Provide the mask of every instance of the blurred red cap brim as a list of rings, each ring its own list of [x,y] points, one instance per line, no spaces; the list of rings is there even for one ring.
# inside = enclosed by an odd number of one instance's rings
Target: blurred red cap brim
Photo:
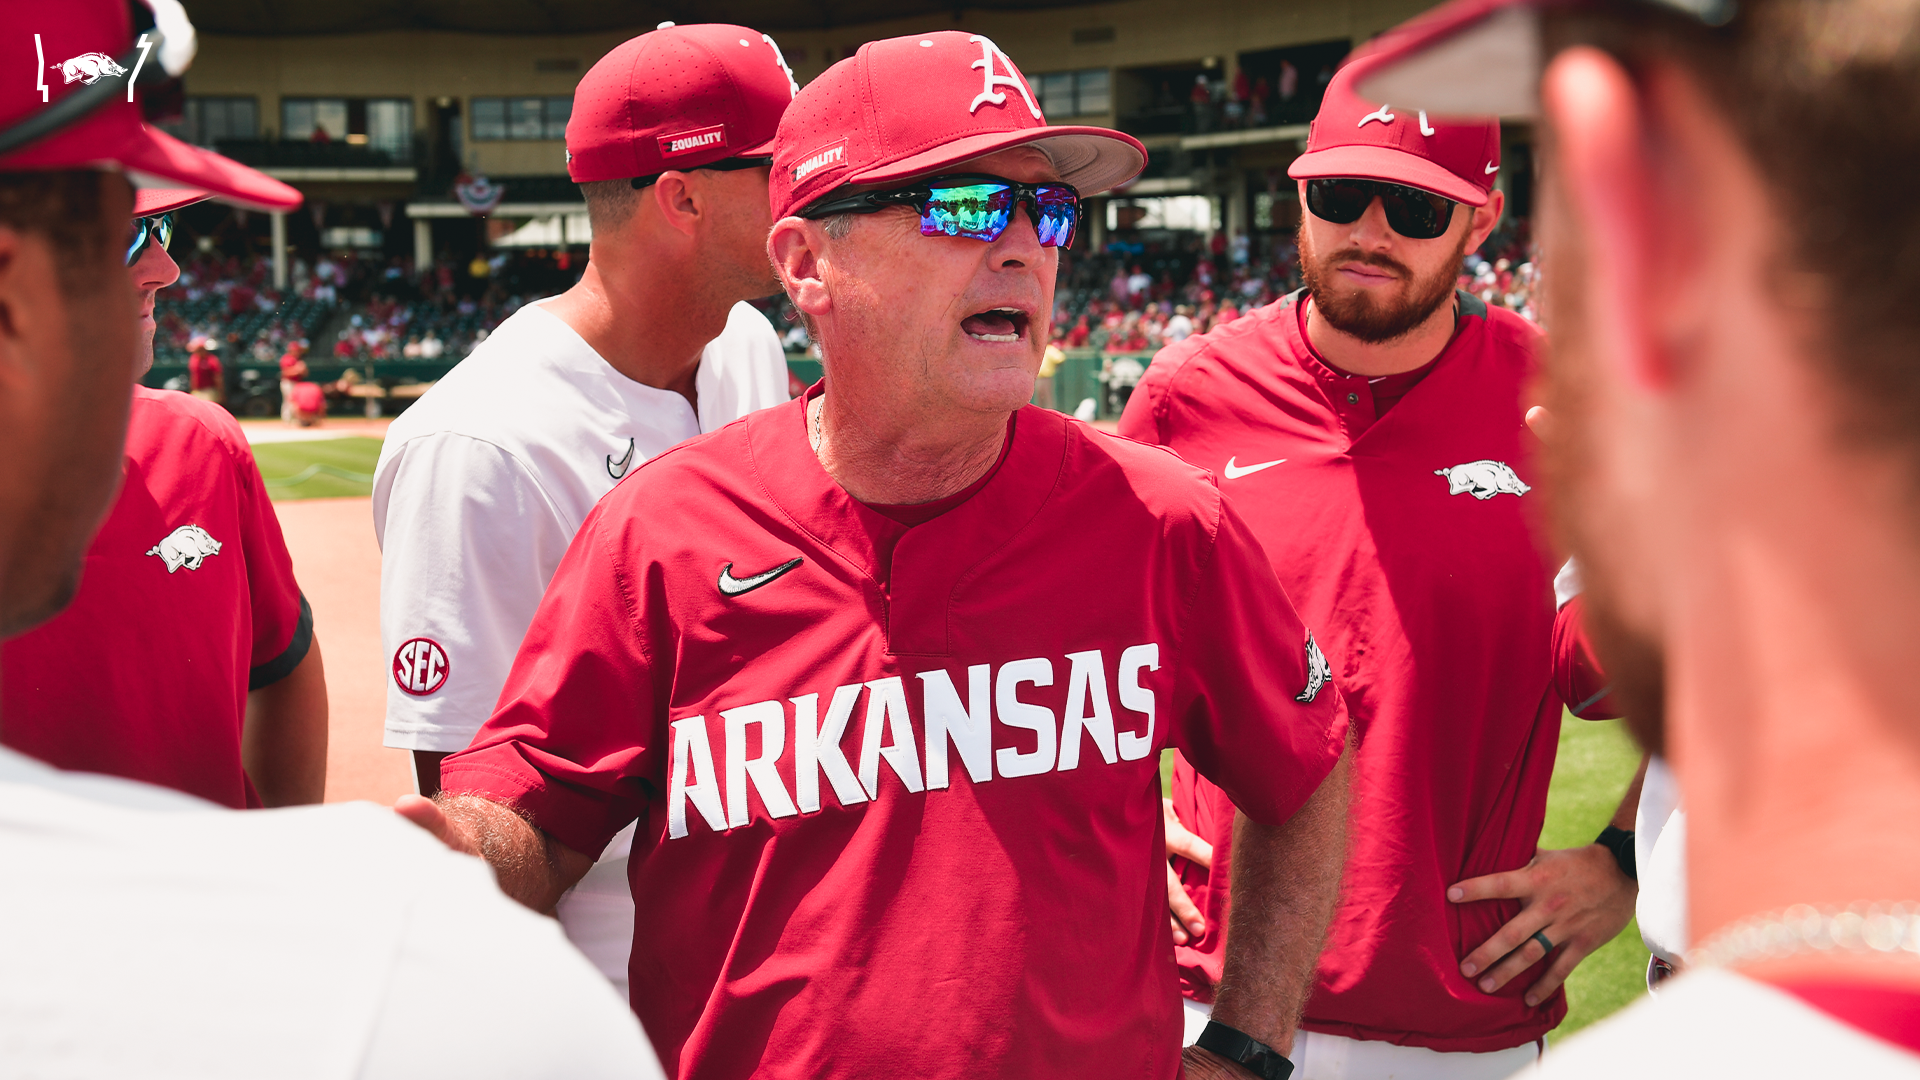
[[[195,189],[142,188],[135,191],[133,216],[142,217],[163,214],[211,198],[208,191]]]
[[[298,190],[258,171],[213,152],[189,145],[147,124],[139,124],[134,136],[107,157],[120,163],[130,173],[138,188],[195,189],[210,197],[251,209],[281,212],[297,208],[304,198]]]

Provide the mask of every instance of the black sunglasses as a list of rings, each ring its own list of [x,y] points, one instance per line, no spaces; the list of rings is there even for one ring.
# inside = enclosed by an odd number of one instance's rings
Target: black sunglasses
[[[701,170],[724,171],[737,171],[763,167],[770,167],[773,159],[769,156],[731,157],[677,171],[696,171]],[[664,173],[632,178],[631,185],[634,190],[642,189],[657,182]]]
[[[174,215],[170,212],[158,215],[134,218],[126,254],[126,265],[132,268],[150,244],[157,243],[162,250],[169,248],[174,229]]]
[[[1363,216],[1376,198],[1381,201],[1388,225],[1395,232],[1409,239],[1426,240],[1438,238],[1448,230],[1456,203],[1441,196],[1414,187],[1371,180],[1347,178],[1309,179],[1306,190],[1308,207],[1315,216],[1335,224],[1351,224]]]
[[[844,213],[874,213],[891,206],[908,205],[918,209],[923,236],[962,236],[992,243],[1009,227],[1015,207],[1025,205],[1042,246],[1065,247],[1072,245],[1081,213],[1081,201],[1074,186],[1056,181],[1030,184],[984,174],[960,174],[933,178],[909,188],[868,192],[819,202],[799,212],[801,218],[816,219]]]

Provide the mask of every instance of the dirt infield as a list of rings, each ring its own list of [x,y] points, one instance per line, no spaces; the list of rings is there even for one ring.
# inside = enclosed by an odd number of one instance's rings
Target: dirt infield
[[[380,558],[373,531],[369,498],[338,498],[274,503],[301,587],[313,610],[316,636],[323,649],[331,714],[326,798],[329,803],[363,798],[386,804],[414,788],[407,754],[381,746],[386,667],[380,644],[378,619]]]

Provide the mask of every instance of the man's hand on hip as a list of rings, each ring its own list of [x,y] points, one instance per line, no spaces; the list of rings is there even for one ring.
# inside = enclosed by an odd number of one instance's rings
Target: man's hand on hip
[[[1170,863],[1167,868],[1169,909],[1174,944],[1183,945],[1205,933],[1206,922]],[[1171,799],[1163,799],[1167,855],[1183,857],[1200,866],[1211,869],[1212,845],[1187,829],[1178,819]]]
[[[1463,960],[1459,969],[1485,992],[1492,993],[1550,954],[1535,935],[1543,934],[1552,945],[1552,961],[1524,995],[1527,1004],[1534,1007],[1549,997],[1582,960],[1618,935],[1633,917],[1638,885],[1622,872],[1610,851],[1597,843],[1578,848],[1540,851],[1525,868],[1465,880],[1447,889],[1448,900],[1463,903],[1505,898],[1521,900],[1522,910]]]

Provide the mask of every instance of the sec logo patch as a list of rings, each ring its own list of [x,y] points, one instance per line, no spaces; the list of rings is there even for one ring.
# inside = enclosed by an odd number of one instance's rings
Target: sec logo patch
[[[419,637],[406,641],[397,649],[392,662],[392,673],[397,686],[405,693],[415,696],[430,695],[442,687],[447,679],[449,664],[445,650],[430,638]]]

